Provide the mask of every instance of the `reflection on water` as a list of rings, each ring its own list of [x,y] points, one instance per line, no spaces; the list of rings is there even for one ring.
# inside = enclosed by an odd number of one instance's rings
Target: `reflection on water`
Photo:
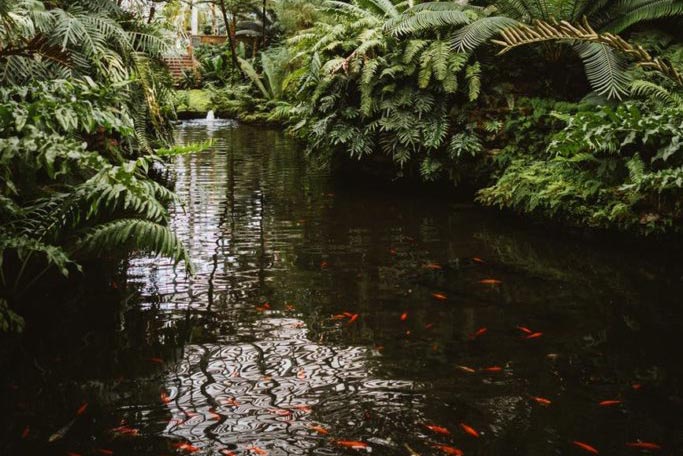
[[[668,455],[683,449],[680,346],[682,269],[675,256],[555,238],[478,209],[451,207],[447,198],[396,189],[372,190],[353,181],[335,182],[326,172],[308,165],[296,144],[277,132],[217,120],[186,122],[177,130],[180,142],[215,140],[212,150],[175,159],[171,166],[183,206],[175,207],[172,225],[190,249],[198,274],[189,278],[161,259],[138,258],[129,263],[127,291],[136,290],[115,325],[98,330],[75,355],[40,361],[50,368],[36,401],[42,401],[42,414],[16,412],[5,434],[19,436],[23,422],[33,423],[36,436],[8,448],[36,445],[73,417],[72,410],[86,397],[92,408],[60,443],[40,447],[41,454],[96,453],[103,449],[119,454],[200,454],[339,455],[369,450],[378,455],[444,454],[442,445],[460,448],[468,455],[538,455],[583,453],[572,441],[586,442],[606,454],[638,454],[628,443],[641,440],[661,444]],[[368,449],[346,449],[338,440],[362,441]],[[463,423],[479,432],[478,439],[464,431]],[[606,400],[620,401],[606,407],[598,404]]]

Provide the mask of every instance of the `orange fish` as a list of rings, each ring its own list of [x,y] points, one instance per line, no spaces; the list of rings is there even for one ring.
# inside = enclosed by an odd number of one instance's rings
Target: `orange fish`
[[[88,403],[86,402],[84,402],[78,409],[76,412],[77,417],[78,416],[82,415],[86,411],[88,407]]]
[[[220,417],[222,416],[214,411],[209,411],[209,415],[210,415],[212,420],[220,421],[222,417]]]
[[[526,327],[518,325],[516,328],[523,332],[527,334],[532,334],[533,332],[532,330]]]
[[[113,455],[114,453],[112,450],[108,449],[97,449],[96,451],[101,454],[109,456]]]
[[[483,327],[479,329],[469,337],[472,339],[474,339],[488,332],[488,329],[485,327]]]
[[[193,453],[199,451],[200,449],[186,442],[181,442],[173,445],[174,447],[178,449],[189,453]]]
[[[29,436],[30,432],[30,427],[27,425],[26,425],[22,432],[21,437],[22,439],[26,439]]]
[[[482,258],[478,257],[473,257],[472,260],[477,263],[484,264],[485,262]]]
[[[531,399],[538,403],[539,404],[545,406],[547,406],[551,404],[551,401],[545,398],[541,397],[531,396]]]
[[[119,427],[112,429],[112,432],[124,435],[130,435],[135,436],[139,435],[139,430],[134,428],[129,427],[124,425],[119,426]]]
[[[599,402],[598,406],[606,406],[604,407],[614,406],[622,403],[622,401],[620,400],[606,400]]]
[[[297,373],[297,378],[301,379],[305,379],[306,377],[306,375],[304,369],[300,369]]]
[[[448,299],[447,295],[443,293],[438,292],[434,292],[433,294],[432,292],[432,297],[438,300],[444,301]]]
[[[67,456],[82,456],[80,455],[82,454],[78,453],[67,451]]]
[[[151,357],[153,358],[148,358],[148,361],[154,363],[158,364],[162,364],[164,363],[163,359],[156,357]]]
[[[389,248],[389,252],[392,256],[397,255],[397,250],[395,248],[391,248],[390,250]]]
[[[475,373],[476,371],[475,369],[465,366],[456,366],[458,369],[468,373]]]
[[[285,307],[286,310],[289,311],[294,311],[295,309],[295,307],[294,306],[290,304],[286,304]]]
[[[432,324],[434,323],[428,323],[424,325],[425,329],[432,329],[434,325]]]
[[[526,336],[525,335],[525,339],[534,339],[539,338],[544,334],[541,332],[535,332],[533,333]]]
[[[221,402],[227,405],[233,406],[236,407],[240,406],[240,403],[234,398],[229,398],[221,400]]]
[[[346,318],[349,318],[344,314],[336,314],[329,318],[332,320],[342,320]]]
[[[642,385],[638,383],[636,383],[631,385],[632,389],[636,390],[636,391],[641,389],[642,387]]]
[[[312,411],[311,407],[310,406],[301,404],[302,405],[296,405],[292,407],[294,408],[305,413],[311,413]]]
[[[236,456],[236,454],[234,452],[227,449],[223,449],[219,450],[219,453],[224,456]]]
[[[650,442],[644,442],[638,441],[640,442],[630,442],[626,443],[627,448],[628,447],[648,450],[661,450],[662,446],[658,444]]]
[[[473,437],[474,437],[478,438],[480,435],[475,429],[471,427],[464,423],[460,423],[460,426],[464,432]]]
[[[572,441],[572,444],[590,453],[595,454],[599,454],[599,451],[595,448],[594,447],[583,442],[577,441]]]
[[[349,325],[356,321],[358,319],[359,315],[360,314],[353,314],[350,318],[347,324]]]
[[[324,261],[323,260],[320,264],[320,268],[323,269],[329,268],[327,267],[329,266],[328,262]]]
[[[369,445],[365,443],[360,441],[346,440],[334,440],[334,443],[340,446],[353,449],[365,449],[369,447]]]
[[[449,455],[460,456],[464,455],[463,451],[457,448],[451,446],[445,445],[435,444],[434,447]]]
[[[442,266],[436,263],[428,263],[424,265],[423,266],[424,269],[435,270],[441,270],[442,268]]]
[[[267,455],[268,453],[268,451],[256,446],[251,446],[246,449],[255,453],[255,454],[262,455]]]
[[[165,392],[161,392],[160,395],[161,401],[165,404],[167,404],[172,401],[171,397]]]
[[[320,434],[325,435],[329,434],[329,431],[323,427],[318,425],[314,425],[316,426],[311,426],[310,429],[315,431],[319,433]]]
[[[441,426],[435,425],[431,425],[425,424],[425,427],[430,430],[437,433],[445,435],[451,435],[451,432],[446,428]]]
[[[409,313],[405,312],[400,316],[400,320],[403,321],[407,320],[408,316],[408,314]]]
[[[498,366],[492,366],[490,367],[482,368],[481,370],[485,372],[494,373],[500,372],[504,369],[502,367]]]
[[[502,281],[497,279],[483,279],[479,281],[480,284],[489,285],[497,285],[502,284]]]

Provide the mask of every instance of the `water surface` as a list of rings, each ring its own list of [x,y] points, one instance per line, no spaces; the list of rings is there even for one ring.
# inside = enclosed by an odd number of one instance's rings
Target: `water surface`
[[[683,267],[670,252],[634,250],[627,245],[603,246],[595,242],[562,239],[487,211],[452,204],[447,196],[387,188],[371,190],[350,179],[333,179],[326,170],[307,164],[298,145],[280,133],[226,121],[181,123],[177,133],[180,143],[213,139],[211,150],[178,158],[171,164],[181,204],[174,208],[172,226],[190,249],[197,272],[190,278],[163,259],[137,258],[130,262],[125,283],[111,285],[129,298],[115,321],[63,356],[52,354],[48,365],[50,385],[17,397],[41,397],[42,410],[13,411],[5,435],[18,436],[26,423],[32,425],[30,437],[5,445],[17,454],[102,454],[141,455],[200,454],[339,455],[369,452],[379,455],[443,455],[449,446],[470,455],[512,455],[589,454],[571,442],[585,442],[607,455],[640,454],[626,443],[642,440],[662,445],[662,454],[683,454],[680,344]],[[46,446],[47,437],[68,422],[83,400],[90,406],[63,438]],[[368,448],[349,449],[340,440],[362,441]],[[477,431],[478,438],[464,432],[463,423]],[[620,401],[607,407],[598,404],[605,400]],[[9,383],[5,391],[23,388]]]

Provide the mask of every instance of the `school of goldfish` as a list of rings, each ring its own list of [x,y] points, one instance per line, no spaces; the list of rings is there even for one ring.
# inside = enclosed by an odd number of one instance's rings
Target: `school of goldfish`
[[[370,443],[359,440],[353,440],[329,437],[329,442],[340,448],[353,451],[371,451]],[[454,367],[465,374],[502,374],[506,367],[495,365],[475,368],[461,365]],[[83,402],[76,410],[74,419],[50,437],[51,442],[63,438],[77,419],[88,411],[89,403]],[[655,452],[664,449],[659,443],[638,440],[624,443],[626,448],[647,452]],[[469,424],[460,421],[458,437],[486,440],[486,434],[479,431]],[[110,430],[113,437],[139,437],[139,429],[127,425],[126,421],[121,421],[120,425]],[[454,437],[453,432],[445,426],[423,422],[422,426],[434,437],[446,437],[450,439]],[[459,448],[443,443],[427,442],[430,447],[446,455],[463,456],[464,452]],[[601,451],[593,444],[580,440],[572,440],[567,443],[581,452],[598,455]],[[545,333],[519,325],[515,327],[519,332],[521,340],[532,340],[542,338]],[[330,320],[344,322],[348,327],[359,319],[360,313],[344,312],[330,316]],[[179,452],[189,454],[198,452],[203,449],[185,441],[171,444]],[[268,456],[268,450],[254,445],[243,447],[245,452],[239,453],[260,456]],[[489,335],[489,327],[480,327],[466,337],[470,342]],[[551,399],[534,395],[528,396],[529,400],[541,407],[550,407],[554,404]],[[620,399],[605,399],[596,404],[600,407],[618,407],[624,402]],[[321,436],[331,436],[331,431],[320,424],[314,424],[308,428]],[[271,407],[270,413],[284,417],[292,417],[292,410]],[[488,286],[498,286],[502,284],[502,280],[491,278],[478,280],[480,284]],[[448,297],[444,292],[436,291],[430,295],[437,301],[447,301]],[[160,399],[164,405],[174,400],[167,391],[161,390]],[[313,411],[309,405],[299,404],[291,408],[307,414]],[[95,453],[107,456],[116,454],[112,449],[96,448]],[[241,404],[234,398],[220,400],[222,404],[236,407]],[[221,421],[223,417],[213,409],[209,409],[210,420]],[[436,271],[444,268],[437,263],[426,263],[423,268]],[[28,439],[31,435],[30,427],[26,424],[21,433],[21,439]],[[267,301],[255,307],[257,311],[264,312],[272,308]],[[237,456],[233,450],[221,449],[218,453],[224,456]],[[165,362],[162,358],[152,357],[146,360],[162,366]],[[405,322],[409,319],[409,312],[404,310],[399,317],[400,321]],[[304,379],[308,376],[302,368],[295,373],[299,379]],[[471,259],[476,263],[485,264],[485,260],[477,257]],[[81,454],[67,451],[66,456],[81,456]],[[320,266],[322,270],[328,268],[329,264],[323,261]],[[639,390],[642,385],[634,384],[630,386],[635,390]],[[198,414],[191,412],[187,412],[188,419]],[[429,323],[424,326],[428,330],[433,327],[433,323]],[[287,310],[294,310],[293,305],[287,304]],[[417,454],[407,446],[411,455]]]

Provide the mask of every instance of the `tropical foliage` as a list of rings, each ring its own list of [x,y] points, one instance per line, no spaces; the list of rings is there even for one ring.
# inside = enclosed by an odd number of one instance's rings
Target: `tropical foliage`
[[[230,86],[215,89],[213,100],[217,110],[248,120],[262,120],[286,123],[289,132],[305,142],[311,154],[333,163],[344,157],[368,161],[376,168],[392,167],[395,176],[418,176],[427,180],[444,179],[482,189],[478,202],[564,220],[580,226],[626,229],[646,233],[680,230],[680,216],[676,201],[683,195],[674,178],[681,166],[673,153],[664,160],[657,158],[660,149],[677,150],[677,106],[681,89],[679,40],[674,25],[669,33],[653,25],[656,20],[678,21],[683,9],[677,1],[581,1],[405,2],[357,0],[350,2],[327,1],[308,22],[288,19],[281,39],[255,59],[242,60],[240,65],[252,90]],[[608,145],[589,142],[596,138],[611,138]]]
[[[111,2],[91,0],[49,3],[32,0],[16,2],[0,2],[0,78],[4,85],[0,92],[0,246],[0,319],[3,330],[18,326],[21,320],[15,313],[17,303],[47,278],[72,275],[93,259],[116,261],[134,250],[166,255],[189,266],[186,250],[166,226],[168,205],[175,197],[159,177],[159,158],[152,148],[169,140],[169,125],[164,113],[169,94],[167,80],[157,59],[166,45],[153,28],[138,22]]]

